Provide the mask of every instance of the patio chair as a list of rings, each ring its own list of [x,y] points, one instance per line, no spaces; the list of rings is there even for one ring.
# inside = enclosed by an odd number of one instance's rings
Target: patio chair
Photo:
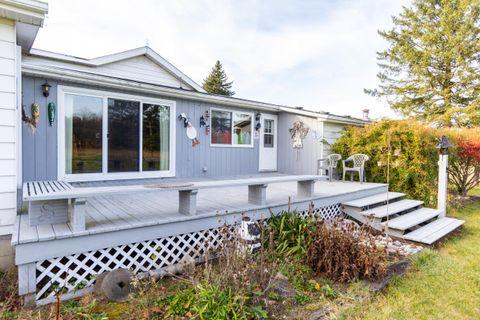
[[[342,161],[343,163],[343,179],[345,182],[345,178],[346,172],[350,172],[351,180],[353,182],[353,178],[354,172],[358,172],[359,176],[359,179],[360,183],[366,182],[365,162],[369,160],[368,156],[364,154],[355,154]],[[353,162],[353,167],[349,167],[345,164],[348,162]]]
[[[341,155],[337,154],[331,154],[326,157],[328,158],[320,159],[317,162],[317,174],[320,175],[320,170],[325,170],[326,174],[328,175],[329,181],[333,181],[333,176],[334,172],[335,174],[338,179],[338,171],[337,169],[338,161],[342,159]]]

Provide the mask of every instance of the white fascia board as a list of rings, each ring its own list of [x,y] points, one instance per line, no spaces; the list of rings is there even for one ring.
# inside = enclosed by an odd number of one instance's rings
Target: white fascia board
[[[32,0],[0,0],[0,9],[5,17],[5,18],[9,18],[19,22],[35,25],[40,27],[43,26],[44,18],[48,11],[48,4],[44,2],[40,1]]]

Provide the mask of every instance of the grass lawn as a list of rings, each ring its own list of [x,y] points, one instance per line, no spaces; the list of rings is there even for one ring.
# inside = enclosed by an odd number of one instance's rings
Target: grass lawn
[[[354,303],[345,309],[339,310],[336,316],[337,319],[452,319],[480,319],[480,202],[477,202],[457,211],[452,211],[448,214],[466,221],[461,234],[448,240],[435,251],[427,250],[415,257],[412,269],[404,278],[396,279],[386,292],[375,296],[362,302]],[[477,188],[472,194],[480,196],[480,188]]]

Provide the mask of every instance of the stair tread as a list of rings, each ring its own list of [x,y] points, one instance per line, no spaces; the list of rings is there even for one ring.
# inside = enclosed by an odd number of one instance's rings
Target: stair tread
[[[416,230],[404,235],[404,239],[410,240],[423,243],[430,245],[459,227],[464,224],[464,221],[453,218],[443,217],[428,224]]]
[[[410,212],[404,215],[400,216],[388,221],[383,222],[382,225],[387,226],[388,222],[388,228],[393,229],[402,230],[406,230],[419,224],[429,220],[439,215],[440,211],[436,209],[428,208],[420,208],[420,209]]]
[[[347,206],[360,208],[387,201],[387,193],[380,193],[382,194],[378,194],[371,196],[350,201],[342,203],[342,205]],[[388,199],[391,200],[399,198],[405,196],[405,194],[404,193],[394,192],[388,192]]]
[[[405,199],[403,200],[396,201],[387,205],[381,206],[361,212],[362,215],[371,216],[377,218],[381,218],[415,208],[422,205],[424,201]]]

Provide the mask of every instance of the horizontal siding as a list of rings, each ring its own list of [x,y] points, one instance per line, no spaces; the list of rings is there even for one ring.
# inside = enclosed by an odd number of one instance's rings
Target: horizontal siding
[[[0,74],[0,91],[5,92],[15,92],[15,77],[11,75],[4,75]]]
[[[14,21],[0,19],[0,149],[0,188],[0,236],[11,232],[16,214],[16,205],[17,199],[16,188],[17,184],[16,177],[17,173],[16,156],[16,147],[15,143],[16,139],[16,79],[16,34]]]
[[[15,192],[16,190],[16,176],[0,176],[0,193],[11,192]]]
[[[14,126],[16,125],[16,121],[15,117],[16,111],[13,109],[0,109],[0,126]]]
[[[0,92],[0,109],[10,109],[10,111],[15,104],[15,92],[1,92],[1,89]]]
[[[0,74],[5,75],[14,76],[15,74],[15,60],[10,58],[0,58]]]
[[[178,88],[191,89],[190,85],[184,84],[182,86],[180,81],[163,68],[145,56],[136,57],[96,67],[69,63],[61,61],[51,60],[46,58],[33,56],[23,56],[23,63],[25,64],[43,66],[55,66],[71,70],[97,74],[114,77],[161,85]]]
[[[12,59],[12,56],[16,55],[15,54],[15,44],[12,42],[4,41],[0,40],[0,58]]]
[[[0,143],[0,159],[15,159],[16,157],[16,147],[15,143]]]
[[[126,78],[151,83],[156,83],[173,87],[180,87],[181,83],[180,81],[158,65],[146,57],[136,57],[113,63],[98,67],[95,69],[101,73],[108,74],[122,78]]]
[[[0,176],[15,176],[16,174],[16,160],[0,160]]]

